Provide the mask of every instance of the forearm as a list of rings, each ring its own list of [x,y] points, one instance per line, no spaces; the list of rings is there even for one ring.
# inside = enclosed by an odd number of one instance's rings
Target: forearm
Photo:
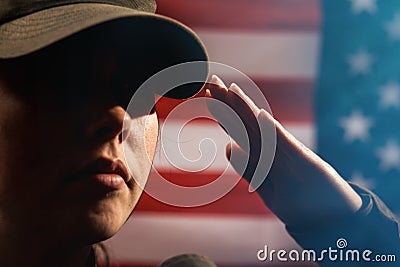
[[[285,129],[265,111],[261,111],[258,117],[258,121],[267,121],[274,124],[277,134],[276,150],[273,164],[267,178],[257,191],[260,195],[268,207],[287,225],[302,225],[305,227],[311,227],[330,221],[334,218],[351,215],[361,207],[362,202],[360,197],[349,185],[332,167],[313,152],[307,148]]]

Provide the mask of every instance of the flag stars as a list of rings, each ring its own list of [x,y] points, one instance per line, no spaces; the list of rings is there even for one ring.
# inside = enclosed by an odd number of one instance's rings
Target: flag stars
[[[375,13],[377,10],[376,0],[350,0],[352,3],[352,12],[355,14],[359,14],[362,12],[367,12],[371,14]]]
[[[352,112],[352,113],[349,117],[345,117],[341,119],[339,123],[340,125],[344,130],[344,140],[348,142],[352,142],[356,140],[365,141],[369,138],[369,131],[373,124],[373,122],[370,118],[363,116],[363,115],[360,111],[356,110]]]
[[[391,169],[395,169],[400,170],[400,148],[397,143],[397,142],[393,140],[389,140],[385,146],[377,149],[377,155],[380,160],[380,168],[384,171],[388,171]]]
[[[396,41],[400,40],[400,13],[397,13],[394,17],[392,21],[388,22],[385,26],[385,30],[387,31],[388,35],[391,40]]]
[[[398,109],[400,106],[400,87],[398,83],[394,81],[390,81],[379,89],[380,99],[380,106],[385,109],[387,109],[391,107]]]
[[[364,49],[361,49],[356,53],[349,56],[348,62],[350,66],[350,73],[355,75],[362,74],[366,74],[370,73],[371,70],[371,66],[374,60],[373,56]]]
[[[376,186],[376,184],[373,178],[365,178],[362,173],[361,173],[357,171],[352,174],[350,181],[354,183],[369,189],[371,190],[375,188]]]

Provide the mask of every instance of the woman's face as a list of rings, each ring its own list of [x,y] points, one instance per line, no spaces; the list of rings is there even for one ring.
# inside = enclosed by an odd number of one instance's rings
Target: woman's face
[[[40,54],[6,69],[5,74],[0,79],[0,237],[8,232],[24,234],[36,234],[41,242],[47,237],[53,240],[65,240],[67,244],[87,245],[107,238],[115,234],[127,219],[138,201],[142,190],[134,180],[146,181],[149,173],[156,144],[158,128],[156,114],[143,111],[128,119],[131,127],[128,132],[128,123],[124,124],[125,109],[133,92],[128,93],[117,87],[125,81],[117,81],[115,77],[119,77],[119,63],[110,51],[99,49],[95,51],[74,47],[62,46]],[[123,151],[123,143],[127,137],[134,146],[130,158],[130,166],[136,166],[127,172],[127,165]]]

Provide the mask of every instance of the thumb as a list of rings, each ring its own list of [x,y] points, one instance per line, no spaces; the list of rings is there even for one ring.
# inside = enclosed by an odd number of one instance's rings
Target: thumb
[[[250,183],[249,192],[253,192],[261,186],[267,177],[274,161],[276,144],[276,134],[274,121],[270,115],[262,109],[257,118],[260,128],[261,140],[260,147],[253,147],[248,154],[236,141],[231,141],[226,148],[226,155],[236,172]]]
[[[253,171],[250,171],[253,167],[250,160],[249,154],[242,149],[235,141],[231,141],[226,147],[226,155],[232,166],[239,175],[249,181],[250,181]]]

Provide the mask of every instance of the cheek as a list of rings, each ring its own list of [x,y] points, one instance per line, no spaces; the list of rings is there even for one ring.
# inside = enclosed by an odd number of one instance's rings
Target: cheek
[[[158,134],[158,122],[156,113],[149,115],[145,123],[145,144],[146,148],[147,156],[152,160],[154,156],[155,150],[157,144]]]
[[[18,173],[18,172],[22,163],[29,169],[29,155],[30,151],[26,151],[27,145],[29,145],[29,136],[27,133],[27,129],[29,129],[28,123],[31,120],[27,120],[27,111],[23,104],[13,97],[5,93],[0,86],[0,177],[11,177],[13,173]],[[37,138],[36,132],[32,133],[33,138]]]

